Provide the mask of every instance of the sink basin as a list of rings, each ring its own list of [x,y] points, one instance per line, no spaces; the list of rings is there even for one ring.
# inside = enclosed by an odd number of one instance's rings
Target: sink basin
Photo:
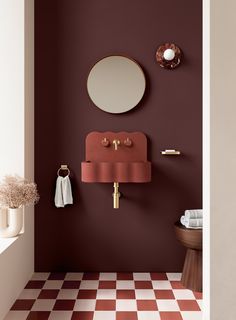
[[[81,178],[82,182],[93,183],[113,183],[114,192],[112,193],[113,201],[113,208],[118,209],[120,200],[119,183],[143,183],[151,181],[151,162],[147,161],[147,139],[144,133],[140,132],[108,132],[92,132],[88,134],[86,138],[85,155],[85,160],[81,164]]]
[[[143,183],[151,181],[151,163],[148,161],[118,162],[92,162],[86,161],[81,163],[81,170],[82,176],[81,178],[83,182],[94,183],[98,182],[103,183],[110,183],[114,182],[127,183]]]
[[[86,138],[85,155],[85,161],[81,163],[81,179],[83,182],[94,183],[111,183],[115,182],[128,183],[143,183],[151,181],[151,162],[147,161],[147,139],[144,133],[140,132],[112,132],[108,131],[106,132],[92,132],[88,134]],[[118,143],[115,147],[114,142],[118,140]]]

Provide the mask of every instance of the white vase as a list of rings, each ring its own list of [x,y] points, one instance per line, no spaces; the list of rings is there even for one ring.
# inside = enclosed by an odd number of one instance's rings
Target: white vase
[[[23,227],[23,207],[19,208],[13,209],[12,208],[4,209],[0,209],[0,237],[4,238],[13,237],[17,236],[22,229]]]

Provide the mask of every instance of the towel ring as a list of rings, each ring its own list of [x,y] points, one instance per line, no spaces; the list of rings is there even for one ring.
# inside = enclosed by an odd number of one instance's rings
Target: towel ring
[[[59,176],[60,176],[60,172],[61,170],[65,171],[66,169],[67,173],[67,177],[68,176],[70,175],[70,171],[67,165],[60,165],[62,166],[58,169],[57,174]]]

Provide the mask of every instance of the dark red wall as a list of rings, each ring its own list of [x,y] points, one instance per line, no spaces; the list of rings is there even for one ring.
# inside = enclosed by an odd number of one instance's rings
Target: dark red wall
[[[202,204],[201,172],[202,88],[201,71],[202,65],[201,0],[165,0],[36,0],[35,9],[35,161],[36,180],[42,198],[36,208],[35,232],[36,271],[48,271],[57,270],[78,271],[82,270],[93,271],[181,271],[185,251],[176,241],[173,230],[173,224],[186,208],[200,208]],[[121,200],[119,211],[112,208],[112,196],[113,188],[111,184],[85,184],[80,181],[80,163],[85,157],[84,143],[87,133],[94,131],[143,131],[149,138],[149,160],[153,163],[152,182],[148,184],[122,184],[120,189],[124,196]],[[113,54],[122,54],[138,61],[144,70],[147,81],[147,87],[144,99],[134,110],[125,114],[114,115],[103,112],[94,106],[87,95],[86,82],[90,68],[102,57]],[[74,205],[63,209],[56,209],[54,205],[54,196],[56,173],[61,164],[68,164],[71,169],[74,198]],[[182,49],[184,56],[181,66],[173,71],[161,69],[155,60],[155,52],[158,46],[166,42],[174,42]],[[160,151],[167,148],[180,149],[183,155],[175,157],[161,156]]]

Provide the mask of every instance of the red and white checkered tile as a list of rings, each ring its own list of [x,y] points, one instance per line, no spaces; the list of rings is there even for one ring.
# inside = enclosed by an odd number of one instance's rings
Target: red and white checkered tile
[[[198,320],[202,319],[201,306],[202,298],[202,294],[185,289],[180,282],[181,274],[177,273],[35,273],[19,297],[13,305],[10,311],[4,320],[118,320]]]

